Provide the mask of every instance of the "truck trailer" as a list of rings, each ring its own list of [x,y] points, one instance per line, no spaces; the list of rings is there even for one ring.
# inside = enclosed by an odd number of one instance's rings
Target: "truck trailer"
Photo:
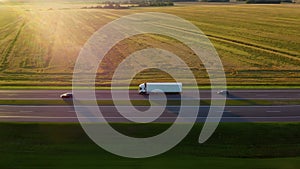
[[[158,93],[176,93],[180,94],[182,91],[182,83],[173,83],[167,82],[169,83],[164,82],[158,83],[146,82],[139,85],[139,94],[143,94]]]

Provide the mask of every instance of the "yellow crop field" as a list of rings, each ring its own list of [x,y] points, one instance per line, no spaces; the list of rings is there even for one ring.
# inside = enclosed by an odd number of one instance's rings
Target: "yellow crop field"
[[[129,14],[144,12],[162,12],[176,15],[189,21],[201,29],[208,37],[215,47],[223,63],[229,85],[300,85],[300,4],[262,5],[232,4],[224,5],[197,3],[179,3],[172,7],[156,7],[134,8],[118,10],[108,9],[81,9],[94,4],[74,3],[17,3],[1,2],[0,10],[0,85],[18,86],[35,85],[55,85],[62,86],[71,85],[73,68],[80,50],[92,34],[104,25],[116,19]],[[169,38],[148,34],[132,37],[119,43],[108,53],[99,69],[99,74],[97,82],[101,85],[108,85],[114,70],[123,59],[135,51],[149,47],[159,47],[177,54],[191,67],[200,85],[209,85],[203,66],[195,61],[195,57],[191,51],[180,43]],[[136,77],[136,83],[157,77],[159,81],[165,81],[166,76],[158,76],[160,71],[146,71]]]

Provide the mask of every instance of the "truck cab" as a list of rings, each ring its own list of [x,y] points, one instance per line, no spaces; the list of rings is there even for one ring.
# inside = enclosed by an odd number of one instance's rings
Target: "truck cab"
[[[139,85],[139,94],[145,94],[146,92],[146,87],[145,83],[143,83]]]

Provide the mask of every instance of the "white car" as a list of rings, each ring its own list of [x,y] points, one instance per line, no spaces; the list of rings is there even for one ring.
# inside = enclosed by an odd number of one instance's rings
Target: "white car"
[[[226,90],[220,90],[222,91],[218,91],[217,94],[225,95],[229,95],[229,92]]]
[[[72,93],[63,93],[65,94],[61,94],[60,97],[61,98],[72,98],[73,97]]]

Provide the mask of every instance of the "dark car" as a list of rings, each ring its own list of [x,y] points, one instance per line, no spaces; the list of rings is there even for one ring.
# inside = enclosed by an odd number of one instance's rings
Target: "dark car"
[[[63,98],[72,98],[73,97],[72,93],[63,93],[65,94],[61,94],[60,97]]]

